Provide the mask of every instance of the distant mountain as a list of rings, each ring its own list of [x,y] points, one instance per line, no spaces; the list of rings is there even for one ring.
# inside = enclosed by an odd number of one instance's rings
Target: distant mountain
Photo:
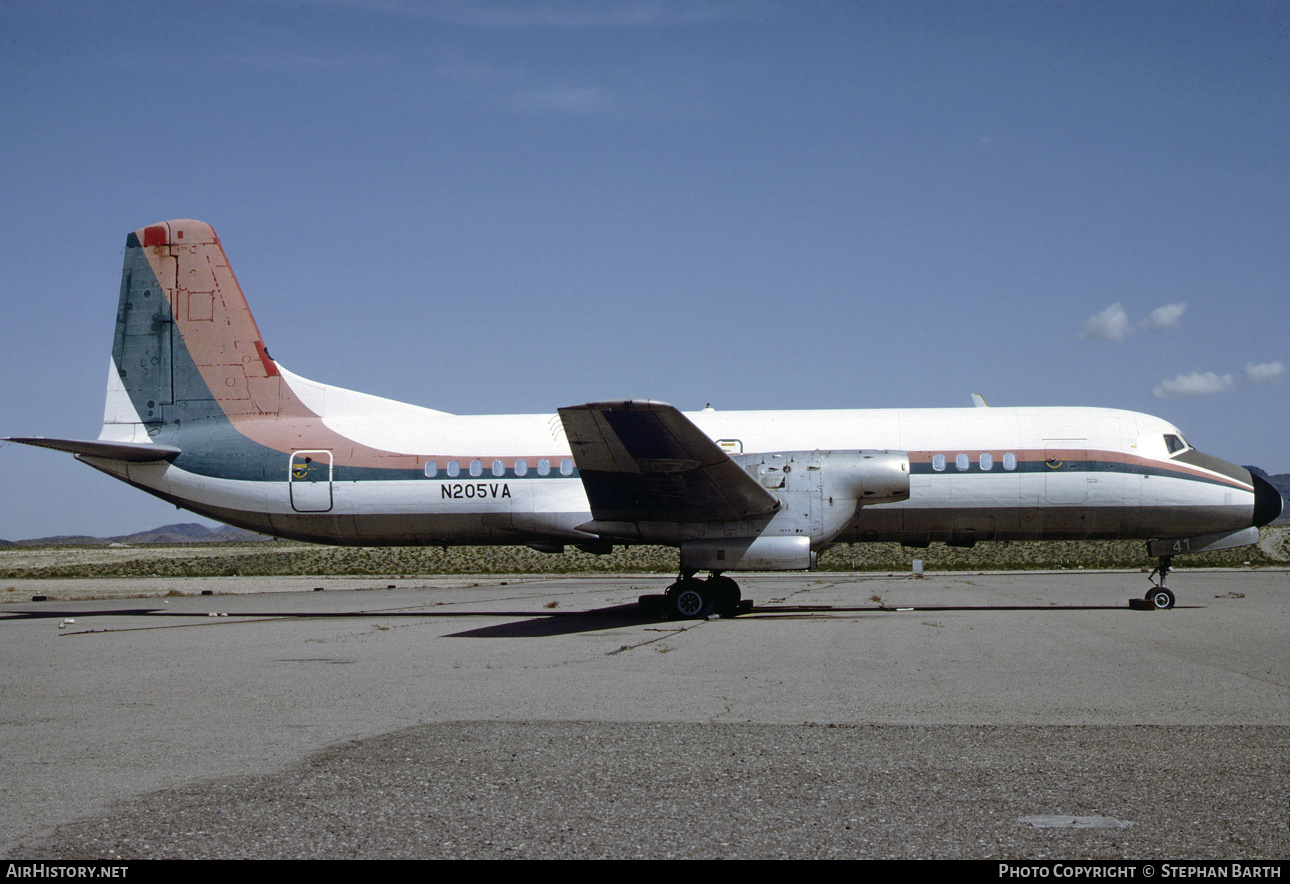
[[[102,538],[79,535],[64,535],[15,541],[0,541],[3,545],[80,545],[109,543],[132,544],[159,544],[245,542],[272,540],[269,536],[228,526],[211,529],[198,523],[179,523],[132,534]]]

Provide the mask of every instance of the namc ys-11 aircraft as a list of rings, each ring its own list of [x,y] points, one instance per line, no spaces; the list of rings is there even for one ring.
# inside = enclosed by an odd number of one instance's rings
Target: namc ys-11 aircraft
[[[819,553],[838,543],[891,540],[914,547],[939,542],[967,547],[980,540],[1142,539],[1161,563],[1146,600],[1169,609],[1176,599],[1164,585],[1172,554],[1257,543],[1259,527],[1279,517],[1283,503],[1278,490],[1249,471],[1191,448],[1176,428],[1155,417],[1116,409],[1039,407],[682,413],[664,402],[629,400],[574,405],[554,415],[459,416],[317,383],[292,374],[271,358],[214,229],[200,221],[176,220],[137,229],[127,239],[102,430],[97,441],[24,437],[10,440],[71,452],[78,460],[178,506],[231,525],[285,538],[339,545],[526,545],[549,553],[569,546],[605,553],[615,544],[662,544],[679,548],[679,577],[662,596],[643,596],[642,609],[680,619],[733,614],[748,607],[729,571],[812,569]]]

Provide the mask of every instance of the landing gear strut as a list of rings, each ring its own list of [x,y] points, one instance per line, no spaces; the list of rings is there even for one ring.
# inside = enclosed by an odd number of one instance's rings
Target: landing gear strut
[[[1149,580],[1153,580],[1153,587],[1145,595],[1145,600],[1158,610],[1165,610],[1173,608],[1176,600],[1174,595],[1164,584],[1166,578],[1171,569],[1171,556],[1159,556],[1159,565],[1149,574]],[[1154,579],[1159,574],[1159,582],[1155,584]]]
[[[640,597],[640,612],[646,616],[661,616],[671,619],[704,619],[714,614],[723,617],[735,617],[745,606],[750,607],[752,603],[742,603],[739,586],[733,579],[723,576],[721,572],[715,572],[706,580],[697,578],[693,570],[683,570],[677,581],[670,586],[662,596],[650,595]]]

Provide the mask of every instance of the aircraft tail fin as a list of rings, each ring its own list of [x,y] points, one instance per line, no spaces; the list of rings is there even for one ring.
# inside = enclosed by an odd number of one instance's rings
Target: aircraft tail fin
[[[283,403],[281,373],[270,357],[215,230],[205,223],[189,220],[176,220],[141,228],[127,238],[103,428],[100,439],[121,442],[162,441],[181,426],[216,418],[236,418],[279,414]]]

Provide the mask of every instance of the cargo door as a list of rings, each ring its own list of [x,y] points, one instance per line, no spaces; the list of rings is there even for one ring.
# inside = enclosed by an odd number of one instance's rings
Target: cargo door
[[[302,450],[291,454],[289,474],[290,497],[293,509],[298,512],[329,512],[332,507],[332,452],[325,450]]]
[[[1045,496],[1048,503],[1064,505],[1082,504],[1087,498],[1087,439],[1044,439],[1044,450]]]

